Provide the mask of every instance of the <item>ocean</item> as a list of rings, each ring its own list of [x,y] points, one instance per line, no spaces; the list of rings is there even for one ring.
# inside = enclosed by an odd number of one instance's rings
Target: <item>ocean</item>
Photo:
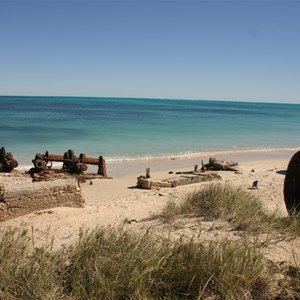
[[[147,160],[163,158],[173,158],[198,156],[202,154],[261,151],[268,152],[283,150],[297,150],[300,146],[300,104],[253,103],[220,101],[155,99],[107,98],[75,97],[38,97],[16,96],[0,96],[0,147],[4,146],[18,160],[21,167],[32,167],[31,161],[37,153],[43,153],[47,150],[53,154],[63,154],[69,149],[73,149],[76,156],[84,152],[87,156],[96,157],[102,155],[106,160],[108,165],[126,161]]]

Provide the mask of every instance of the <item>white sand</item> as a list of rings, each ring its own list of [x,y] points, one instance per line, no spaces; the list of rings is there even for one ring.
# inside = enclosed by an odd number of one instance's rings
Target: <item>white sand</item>
[[[93,228],[97,226],[116,226],[123,224],[125,220],[135,219],[137,223],[128,224],[124,226],[140,228],[155,224],[150,222],[146,224],[142,220],[160,212],[169,199],[180,201],[189,192],[199,188],[207,183],[201,183],[157,190],[143,190],[135,188],[137,177],[145,172],[144,167],[140,172],[113,179],[97,179],[81,184],[86,196],[86,206],[82,208],[70,208],[66,207],[50,209],[40,214],[33,213],[11,220],[6,221],[1,224],[2,227],[11,226],[33,230],[36,244],[38,245],[45,240],[49,240],[54,236],[54,245],[59,246],[71,243],[78,237],[79,228]],[[283,195],[284,175],[289,159],[248,161],[250,160],[239,160],[241,174],[225,171],[218,172],[223,178],[221,182],[226,182],[247,189],[251,187],[253,181],[258,180],[258,190],[248,190],[260,198],[268,211],[277,211],[280,216],[287,216]],[[289,243],[285,241],[276,243],[276,247],[271,245],[267,250],[268,255],[279,261],[292,260],[292,254],[296,248],[300,249],[299,240],[294,240]],[[204,231],[205,226],[214,226],[213,232],[217,238],[222,232],[227,230],[225,225],[215,222],[204,224],[202,221],[202,229],[196,228],[193,232],[198,234]],[[168,161],[167,169],[153,172],[150,177],[160,179],[169,177],[168,171],[175,171],[179,169],[172,169],[172,162]],[[155,226],[159,227],[161,231],[165,230],[169,235],[168,226],[156,222]],[[186,161],[186,167],[180,169],[186,171],[192,170],[193,166],[190,161]],[[177,235],[188,233],[184,226]],[[174,166],[178,168],[178,165],[174,161]]]

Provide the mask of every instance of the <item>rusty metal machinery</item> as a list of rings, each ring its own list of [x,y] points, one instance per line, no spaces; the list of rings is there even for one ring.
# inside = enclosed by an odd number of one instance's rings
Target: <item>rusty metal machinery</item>
[[[11,172],[14,168],[18,167],[18,161],[13,158],[13,154],[10,152],[6,152],[5,148],[1,146],[0,151],[0,172]]]
[[[63,164],[62,171],[69,172],[67,173],[81,174],[88,169],[87,165],[98,165],[98,170],[97,174],[107,178],[106,169],[106,162],[101,155],[98,159],[96,158],[86,157],[86,155],[82,153],[77,157],[74,154],[74,150],[69,150],[63,154],[65,155],[48,154],[50,153],[47,151],[43,154],[37,153],[35,157],[32,161],[37,172],[41,172],[52,168],[52,162],[62,162]]]

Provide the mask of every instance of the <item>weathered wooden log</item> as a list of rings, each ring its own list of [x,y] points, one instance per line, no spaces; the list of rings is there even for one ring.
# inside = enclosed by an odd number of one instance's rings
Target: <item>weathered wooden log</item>
[[[148,179],[143,176],[139,176],[141,177],[138,177],[137,187],[140,188],[144,189],[148,189],[163,188],[172,187],[172,184],[168,182],[162,181],[156,181]]]
[[[284,198],[286,207],[289,214],[295,214],[300,215],[300,151],[298,151],[298,152],[294,154],[289,163],[288,166],[285,178],[284,185]]]
[[[196,183],[209,181],[216,180],[221,180],[222,178],[221,176],[214,172],[210,172],[204,173],[202,172],[198,174],[192,174],[192,172],[184,172],[184,174],[170,178],[162,180],[154,180],[148,179],[141,175],[141,176],[137,178],[137,187],[145,189],[164,188],[169,188],[178,186],[182,185],[186,185]]]
[[[171,178],[163,180],[171,184],[172,187],[184,185],[192,184],[196,183],[205,182],[216,180],[221,180],[222,178],[221,176],[214,172],[206,172],[208,173],[190,174],[184,174],[178,177]]]
[[[237,168],[238,163],[236,162],[224,160],[217,160],[216,158],[212,157],[211,157],[208,164],[202,165],[202,166],[201,170],[204,171],[209,170],[218,171],[222,170],[231,171],[239,171],[238,166]]]

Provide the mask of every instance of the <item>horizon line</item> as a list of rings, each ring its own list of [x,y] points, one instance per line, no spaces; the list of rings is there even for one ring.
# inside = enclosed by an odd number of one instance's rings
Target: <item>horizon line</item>
[[[91,98],[112,99],[138,99],[145,100],[149,99],[154,100],[162,100],[195,101],[205,101],[226,102],[233,102],[254,103],[258,103],[279,104],[300,104],[300,102],[275,102],[263,100],[257,100],[249,101],[251,100],[223,99],[207,99],[193,98],[195,99],[187,98],[170,98],[148,97],[135,97],[121,96],[123,97],[115,96],[93,96],[71,95],[21,95],[8,94],[4,95],[0,95],[0,97],[34,97],[55,98]]]

